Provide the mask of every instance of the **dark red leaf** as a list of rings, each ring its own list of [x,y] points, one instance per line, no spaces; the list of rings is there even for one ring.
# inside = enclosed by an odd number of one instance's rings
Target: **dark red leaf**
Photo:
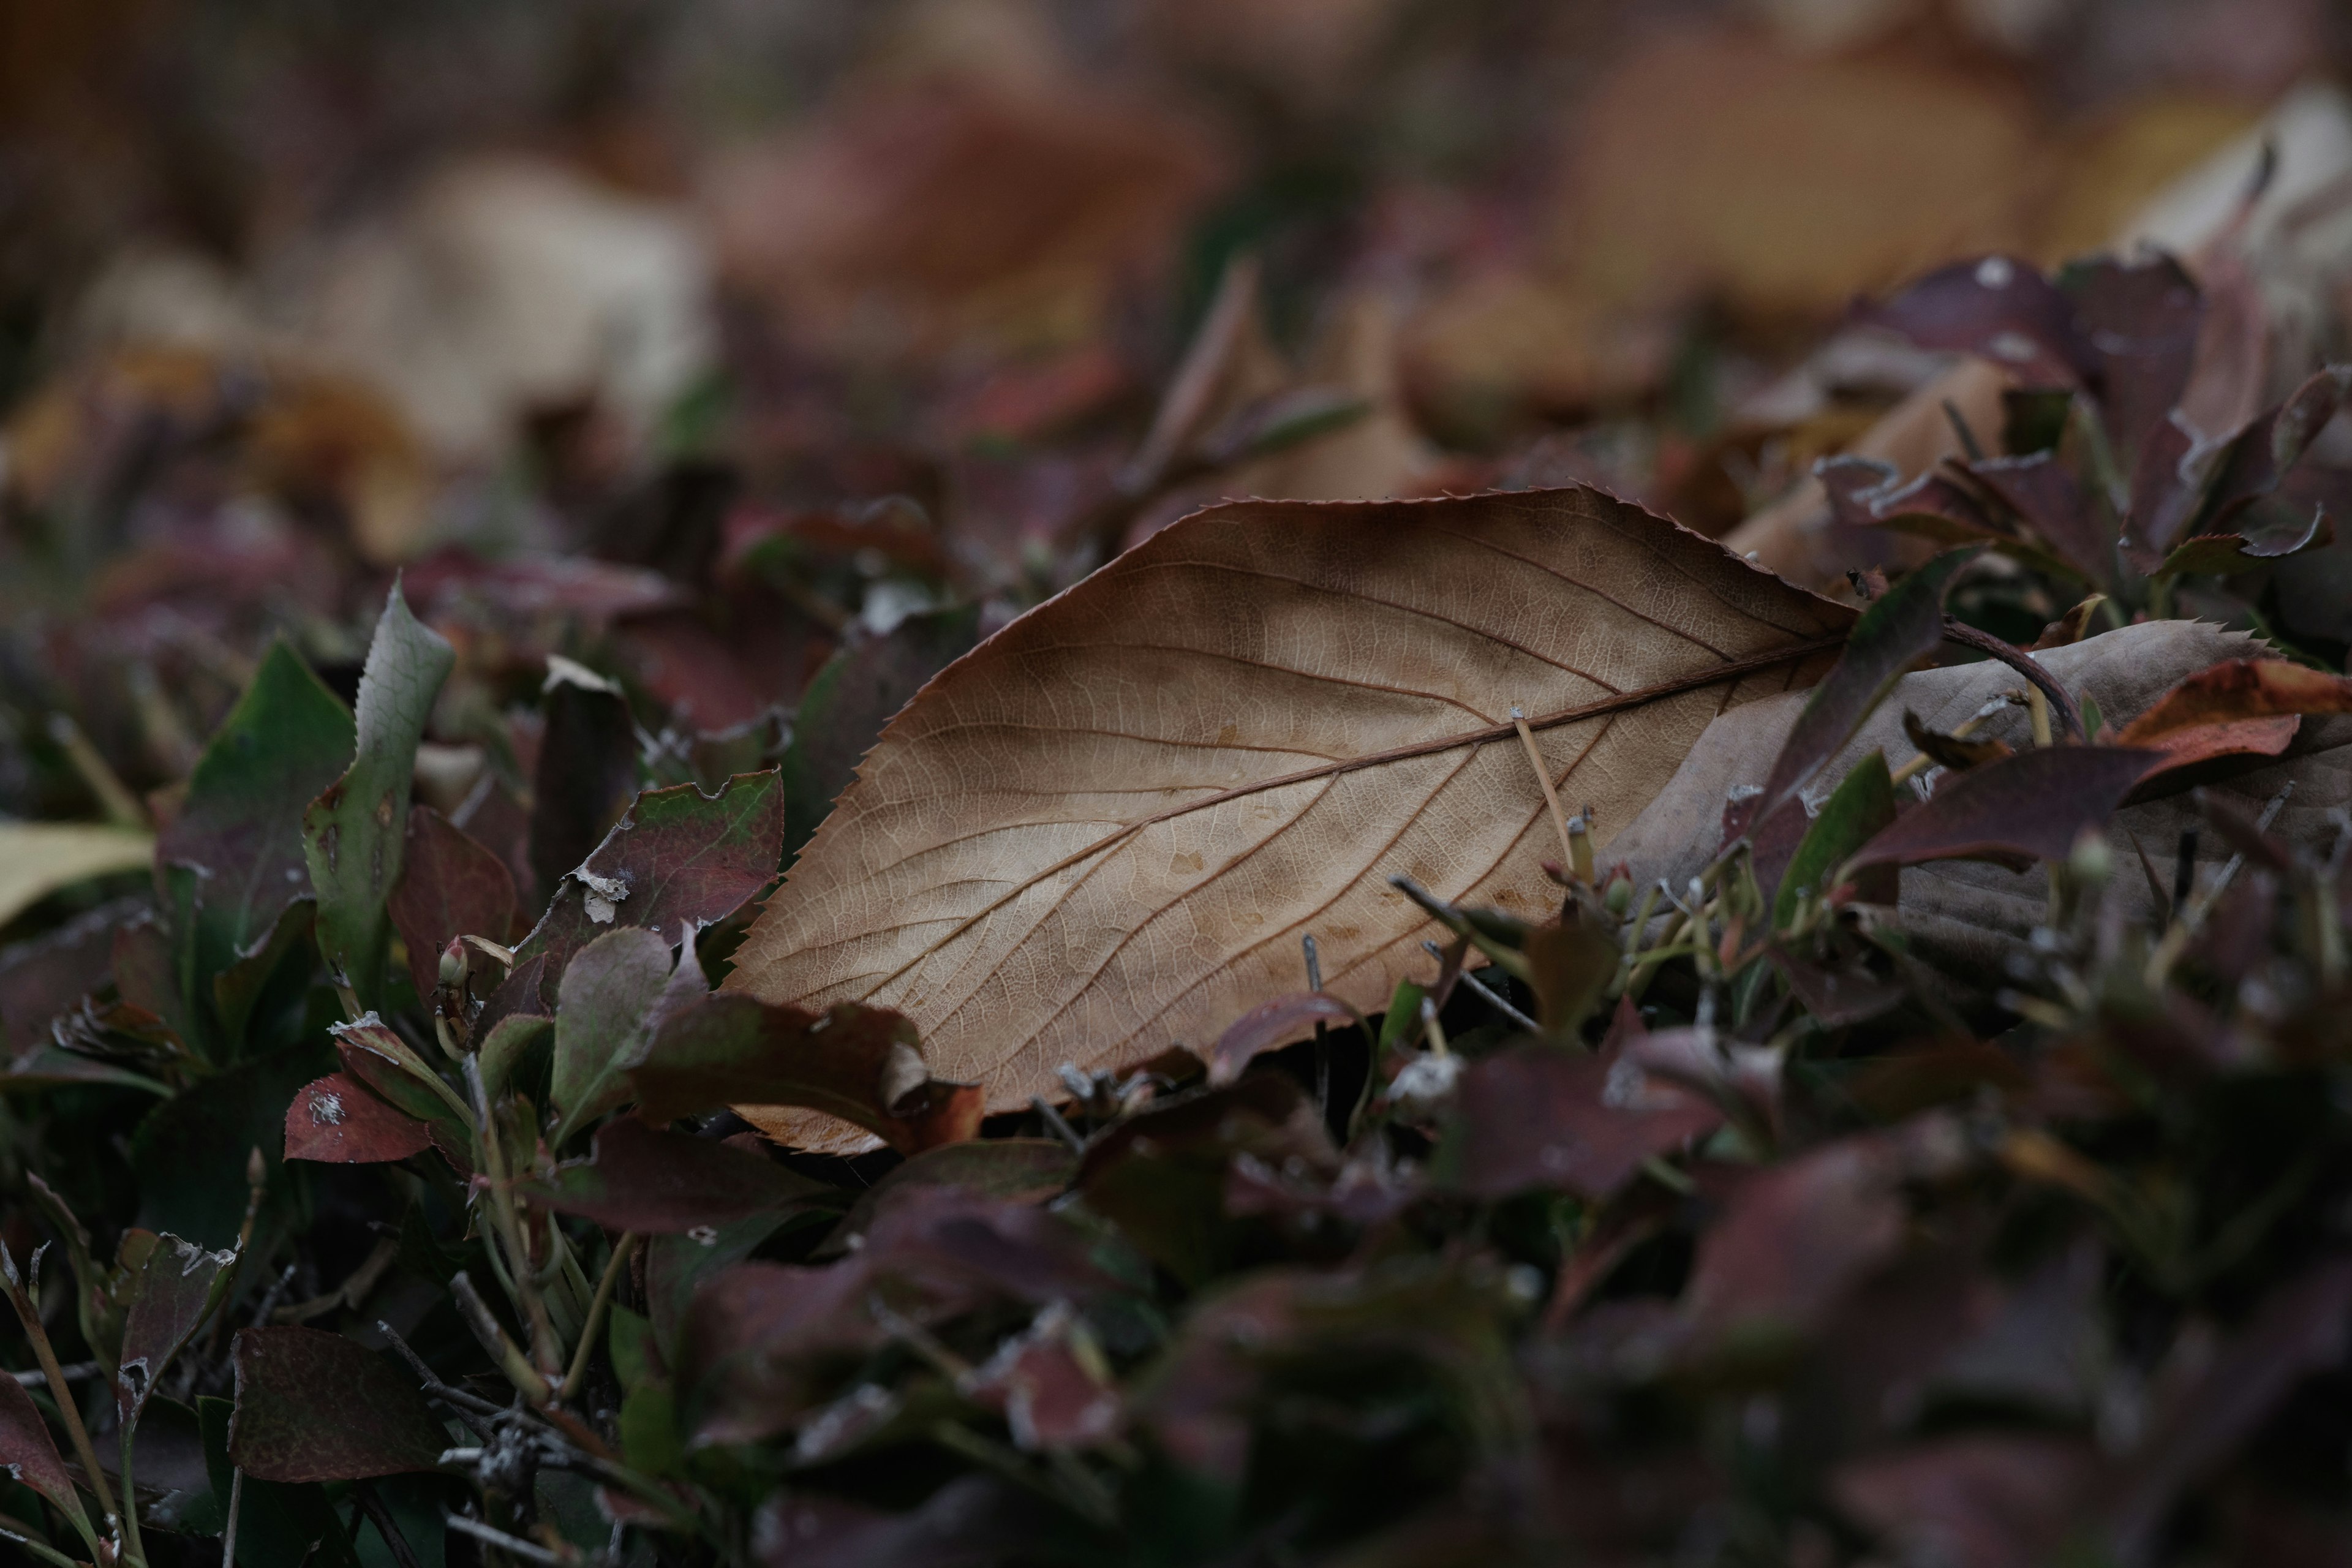
[[[428,1412],[411,1376],[350,1339],[300,1326],[243,1328],[235,1338],[236,1408],[228,1436],[231,1459],[255,1479],[291,1483],[347,1480],[436,1468],[449,1438]]]
[[[611,1230],[646,1234],[680,1233],[726,1223],[833,1190],[755,1153],[712,1140],[661,1131],[633,1116],[623,1116],[597,1130],[591,1159],[558,1165],[549,1179],[523,1184],[518,1190],[533,1203],[554,1211],[586,1217]]]
[[[499,858],[429,806],[418,804],[411,808],[401,877],[389,898],[388,910],[406,948],[409,971],[417,996],[429,1000],[436,987],[439,955],[452,939],[470,933],[503,944],[511,934],[517,900],[511,874]]]
[[[1121,1404],[1098,1349],[1083,1340],[1086,1331],[1065,1302],[1048,1306],[1025,1332],[1004,1341],[986,1363],[973,1370],[963,1392],[1003,1414],[1017,1447],[1028,1451],[1093,1447],[1114,1435],[1121,1422]]]
[[[299,1091],[285,1115],[285,1159],[343,1163],[380,1163],[398,1161],[424,1152],[431,1143],[429,1125],[391,1106],[351,1076],[340,1072],[314,1080]]]
[[[1906,1210],[1895,1184],[1901,1172],[1892,1151],[1876,1138],[1856,1137],[1823,1146],[1793,1160],[1744,1173],[1733,1188],[1720,1219],[1702,1237],[1684,1308],[1701,1343],[1718,1343],[1730,1335],[1803,1333],[1817,1325],[1848,1290],[1894,1257],[1903,1241]]]
[[[1838,1503],[1857,1524],[1895,1545],[1900,1561],[1946,1563],[1951,1568],[2043,1568],[2080,1515],[2100,1468],[2095,1453],[2077,1439],[2024,1435],[1954,1437],[1849,1464],[1836,1474],[1831,1489]]]
[[[2079,477],[2053,453],[2042,452],[2019,458],[1992,458],[1969,464],[1969,472],[2019,514],[2055,555],[2095,584],[2105,584],[2114,573],[2115,540],[2112,528],[2103,522]]]
[[[2148,255],[2127,261],[2105,257],[2070,265],[2060,282],[2074,300],[2077,321],[2100,359],[2099,398],[2110,442],[2128,471],[2146,433],[2163,423],[2187,386],[2205,308],[2196,284],[2170,256]]]
[[[28,1487],[60,1511],[79,1521],[87,1519],[72,1482],[37,1406],[24,1387],[12,1377],[0,1374],[0,1474],[6,1474]]]
[[[763,1108],[796,1107],[821,1111],[882,1137],[906,1153],[977,1135],[982,1108],[977,1086],[951,1084],[929,1077],[912,1026],[897,1013],[845,1003],[821,1015],[762,1003],[743,993],[725,992],[689,1005],[664,1020],[643,1060],[627,1073],[646,1119],[657,1124],[722,1105],[740,1106],[756,1126],[782,1121],[761,1115]]]
[[[533,806],[529,833],[529,856],[541,901],[570,887],[564,879],[604,842],[636,793],[638,747],[635,722],[620,689],[574,665],[552,662],[541,703],[545,719],[533,779]]]
[[[1364,1026],[1363,1016],[1349,1004],[1321,992],[1304,992],[1279,996],[1255,1008],[1226,1029],[1212,1047],[1208,1060],[1210,1084],[1217,1087],[1234,1081],[1258,1054],[1311,1037],[1316,1023]]]
[[[2126,795],[2164,754],[2152,751],[2106,747],[2059,746],[2021,752],[1948,779],[1933,799],[1907,813],[1865,845],[1849,864],[1849,870],[1874,865],[1909,865],[1950,858],[1990,859],[2018,868],[2038,859],[2063,860],[2083,830],[2103,826]]]
[[[1475,1196],[1495,1200],[1532,1189],[1566,1190],[1594,1201],[1606,1200],[1631,1181],[1645,1159],[1678,1151],[1722,1124],[1722,1112],[1699,1094],[1654,1079],[1623,1058],[1566,1054],[1556,1048],[1525,1047],[1481,1058],[1465,1070],[1456,1091],[1453,1117],[1436,1169],[1441,1180]]]
[[[131,1413],[142,1407],[178,1352],[203,1322],[212,1304],[216,1284],[226,1288],[222,1274],[236,1261],[234,1252],[213,1252],[173,1236],[134,1230],[126,1234],[120,1250],[128,1279],[116,1298],[128,1303],[123,1323],[117,1387],[129,1400]]]
[[[519,964],[543,957],[539,988],[544,1010],[551,1010],[563,967],[582,945],[618,925],[651,929],[674,947],[685,942],[690,928],[714,923],[732,912],[776,878],[782,829],[782,795],[774,771],[736,775],[715,795],[705,795],[692,784],[644,792],[576,870],[568,866],[539,925],[517,951]]]

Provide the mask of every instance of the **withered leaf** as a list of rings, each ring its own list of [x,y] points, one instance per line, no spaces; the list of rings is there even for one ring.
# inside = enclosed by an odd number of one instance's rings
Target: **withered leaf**
[[[129,1281],[117,1294],[126,1306],[117,1384],[119,1400],[127,1398],[124,1418],[133,1420],[177,1354],[201,1325],[231,1279],[223,1276],[236,1262],[235,1252],[213,1252],[177,1237],[134,1230],[126,1235],[121,1248]]]
[[[230,1455],[236,1466],[258,1479],[281,1482],[347,1480],[436,1468],[449,1439],[427,1411],[413,1380],[376,1353],[340,1335],[295,1325],[241,1329],[235,1338],[236,1408],[229,1433]]]
[[[1597,491],[1573,489],[1411,502],[1227,504],[1177,523],[1004,630],[943,673],[892,724],[739,952],[730,986],[803,1007],[861,999],[913,1019],[940,1076],[981,1080],[994,1109],[1052,1090],[1060,1063],[1097,1069],[1142,1059],[1176,1040],[1204,1041],[1293,977],[1298,929],[1313,922],[1332,995],[1373,1009],[1419,956],[1422,914],[1386,881],[1402,872],[1446,899],[1532,911],[1554,901],[1539,866],[1551,847],[1544,802],[1509,717],[1524,709],[1563,798],[1594,805],[1603,825],[1631,818],[1714,713],[1817,677],[1852,614],[1759,571],[1711,542]],[[804,1141],[840,1136],[803,1123]]]

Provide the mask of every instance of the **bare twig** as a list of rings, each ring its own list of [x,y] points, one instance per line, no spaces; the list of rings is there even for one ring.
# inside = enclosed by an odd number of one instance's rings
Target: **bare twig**
[[[444,1518],[447,1526],[483,1542],[531,1562],[548,1565],[551,1568],[565,1568],[566,1559],[545,1547],[497,1530],[479,1521],[454,1513],[446,1513]]]
[[[64,1392],[68,1383],[37,1310],[25,1290],[15,1261],[4,1244],[0,1244],[0,1279],[52,1391]],[[108,1517],[119,1513],[112,1492],[97,1460],[95,1449],[74,1400],[60,1396],[56,1401],[91,1489]]]
[[[353,1483],[352,1494],[360,1509],[375,1527],[400,1568],[420,1568],[417,1561],[401,1531],[369,1481],[362,1479]]]
[[[2031,656],[2000,638],[1982,631],[1947,615],[1944,619],[1943,638],[1975,649],[2014,668],[2045,696],[2054,715],[2063,720],[2069,738],[2080,742],[2087,738],[2080,708],[2073,695]]]
[[[570,1368],[554,1398],[561,1404],[574,1397],[584,1377],[601,1320],[615,1289],[619,1274],[635,1250],[638,1238],[633,1232],[623,1235],[614,1245],[590,1306]]]

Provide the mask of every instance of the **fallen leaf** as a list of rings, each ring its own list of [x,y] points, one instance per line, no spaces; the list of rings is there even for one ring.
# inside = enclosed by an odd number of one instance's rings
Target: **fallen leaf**
[[[633,1115],[610,1121],[596,1132],[590,1159],[560,1164],[546,1178],[520,1184],[518,1193],[541,1207],[590,1219],[610,1230],[646,1234],[677,1233],[730,1223],[830,1189],[760,1155],[711,1139],[664,1131]]]
[[[305,857],[319,901],[316,928],[320,952],[331,974],[370,1007],[382,1001],[391,929],[386,908],[403,863],[415,755],[436,697],[456,660],[450,644],[415,620],[395,582],[376,627],[360,685],[355,712],[357,753],[348,772],[319,795],[302,816]]]
[[[1149,1058],[1173,1040],[1202,1040],[1292,978],[1298,926],[1314,921],[1331,994],[1363,1009],[1379,1007],[1418,953],[1423,918],[1385,879],[1402,872],[1450,900],[1530,910],[1550,906],[1547,811],[1508,714],[1523,705],[1566,799],[1592,801],[1603,822],[1632,816],[1712,713],[1812,677],[1842,638],[1850,613],[1755,571],[1713,544],[1609,497],[1580,489],[1373,505],[1246,503],[1213,509],[1168,529],[959,660],[895,721],[739,951],[729,987],[799,1006],[865,999],[913,1019],[940,1075],[982,1081],[992,1110],[1053,1090],[1059,1063],[1100,1069]]]
[[[51,894],[100,877],[141,869],[154,858],[155,840],[145,833],[94,825],[0,820],[0,927]]]
[[[1804,701],[1791,695],[1749,705],[1723,715],[1692,748],[1683,768],[1604,852],[1626,860],[1638,887],[1662,878],[1677,888],[1706,866],[1727,793],[1763,778]],[[1903,927],[1914,948],[1952,975],[1991,975],[2048,910],[2041,870],[2020,876],[1990,865],[1941,861],[1901,872]],[[2253,639],[2208,624],[2177,621],[2129,626],[2033,656],[2070,690],[2095,700],[2109,722],[2125,727],[2179,681],[2202,669],[2263,651]],[[2032,745],[2025,710],[2004,700],[2024,684],[2006,665],[1984,661],[1923,671],[1906,677],[1822,774],[1840,778],[1872,750],[1907,762],[1912,752],[1900,730],[1904,710],[1946,731],[1996,703],[1996,711],[1975,733],[2021,749]],[[2330,722],[2305,730],[2281,761],[2214,786],[2255,812],[2291,777],[2302,781],[2281,822],[2301,842],[2325,841],[2327,808],[2352,796],[2352,754]],[[2174,794],[2127,805],[2115,816],[2115,833],[2169,850],[2184,828],[2202,821],[2187,796]],[[2139,877],[2117,876],[2107,892],[2134,920],[2150,918],[2150,896]]]
[[[450,941],[471,933],[502,944],[511,934],[518,905],[512,874],[499,858],[429,806],[417,804],[410,811],[401,872],[388,902],[389,914],[405,946],[409,972],[417,997],[430,1000],[438,984],[440,955]]]
[[[351,1076],[338,1072],[315,1080],[299,1092],[285,1115],[285,1159],[342,1163],[373,1163],[395,1162],[424,1152],[432,1142],[428,1124],[392,1107]]]
[[[2234,659],[2210,667],[2181,680],[2116,733],[2116,744],[2162,746],[2168,736],[2185,730],[2276,716],[2352,712],[2352,679],[2281,659]]]
[[[230,1458],[246,1474],[262,1480],[286,1482],[349,1480],[437,1468],[449,1439],[427,1411],[411,1375],[394,1369],[382,1356],[342,1336],[299,1326],[242,1328],[233,1342],[236,1403],[229,1435]]]

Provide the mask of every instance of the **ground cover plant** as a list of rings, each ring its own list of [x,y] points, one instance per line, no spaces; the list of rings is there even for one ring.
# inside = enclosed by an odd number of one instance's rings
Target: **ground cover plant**
[[[2352,165],[2282,109],[2252,134],[2166,110],[2166,137],[2224,154],[2191,182],[2194,229],[2113,244],[2043,186],[2121,179],[2108,145],[2042,174],[2032,226],[1962,199],[2026,143],[1990,79],[2055,92],[2162,27],[2091,5],[2030,46],[1993,7],[1880,6],[1885,30],[1822,42],[1838,7],[1683,19],[1579,91],[1566,249],[1510,249],[1509,202],[1431,217],[1412,105],[1490,91],[1497,141],[1523,135],[1538,26],[1511,6],[1472,24],[1401,10],[1361,58],[1162,16],[1139,36],[1255,150],[1237,188],[1214,141],[1158,101],[1120,106],[1037,55],[1042,21],[940,33],[1002,79],[838,69],[852,84],[812,140],[708,172],[730,291],[698,377],[671,375],[677,322],[629,291],[672,266],[677,237],[606,195],[478,166],[364,237],[406,324],[365,374],[257,339],[30,347],[0,463],[0,1542],[24,1561],[95,1568],[803,1568],[803,1565],[1593,1563],[1958,1568],[2338,1563],[2352,1560]],[[641,89],[597,86],[635,34],[573,37],[580,161],[644,159]],[[1350,84],[1322,106],[1249,87],[1286,49]],[[195,79],[255,80],[254,37],[220,21]],[[1716,227],[1752,175],[1798,223]],[[1881,139],[1895,176],[1862,166],[1814,177],[1819,147]],[[598,347],[541,377],[571,301]],[[87,310],[161,310],[133,264]],[[1651,100],[1687,93],[1689,140],[1643,120]]]

